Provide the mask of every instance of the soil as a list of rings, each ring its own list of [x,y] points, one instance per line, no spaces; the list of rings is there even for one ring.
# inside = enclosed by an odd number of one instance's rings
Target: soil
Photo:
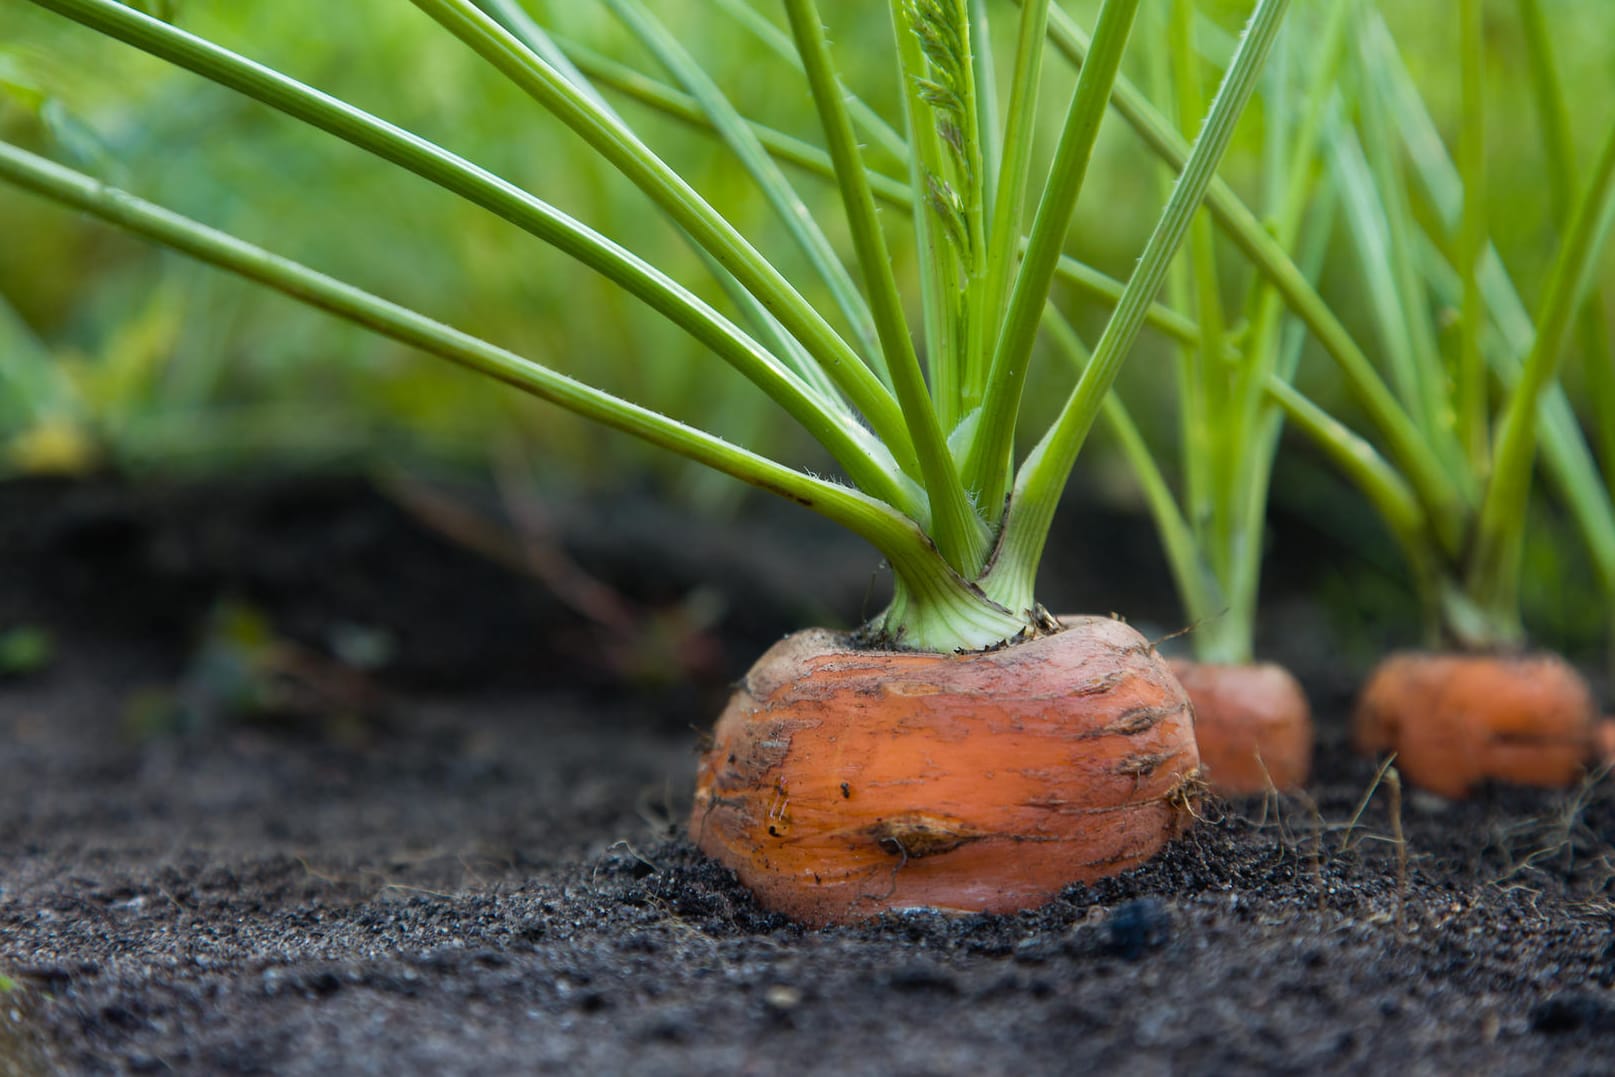
[[[363,482],[301,479],[162,489],[115,484],[0,486],[0,624],[47,628],[56,644],[48,666],[0,681],[0,1073],[842,1073],[853,1074],[1372,1072],[1607,1074],[1615,1049],[1615,786],[1607,779],[1566,794],[1490,789],[1461,804],[1392,789],[1345,749],[1344,718],[1357,671],[1332,666],[1316,633],[1289,631],[1270,650],[1300,673],[1321,720],[1319,767],[1304,796],[1206,805],[1204,821],[1155,863],[1023,915],[956,917],[917,912],[850,928],[807,931],[760,911],[728,874],[695,854],[683,832],[698,733],[747,659],[808,617],[855,616],[870,589],[871,555],[796,515],[755,517],[703,528],[635,503],[554,508],[548,546],[667,633],[601,659],[594,627],[544,586],[464,550]],[[1153,561],[1147,523],[1112,521],[1107,563],[1073,540],[1059,544],[1073,565]],[[1088,609],[1122,608],[1126,582],[1071,570],[1067,586],[1099,596]],[[1282,625],[1323,623],[1281,593]],[[1135,587],[1138,607],[1168,617],[1170,597]]]

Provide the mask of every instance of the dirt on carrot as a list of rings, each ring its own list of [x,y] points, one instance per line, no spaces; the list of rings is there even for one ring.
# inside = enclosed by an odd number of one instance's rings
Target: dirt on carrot
[[[1314,735],[1311,711],[1305,692],[1292,674],[1277,664],[1213,664],[1174,659],[1168,663],[1189,696],[1195,710],[1195,733],[1202,763],[1212,792],[1231,797],[1257,795],[1272,789],[1291,790],[1304,786],[1310,772]]]
[[[847,637],[818,629],[789,636],[760,659],[721,717],[700,766],[689,831],[701,849],[735,871],[766,907],[810,924],[856,921],[904,907],[1001,912],[1038,907],[1071,883],[1112,875],[1149,859],[1190,823],[1200,775],[1188,701],[1149,643],[1121,621],[1091,617],[1070,619],[1063,631],[994,651],[949,655],[857,649]]]
[[[1551,654],[1509,655],[1470,655],[1406,652],[1390,656],[1379,665],[1363,692],[1353,720],[1357,749],[1368,754],[1397,753],[1397,766],[1410,781],[1421,788],[1453,799],[1465,796],[1477,785],[1487,780],[1547,788],[1565,788],[1579,781],[1590,752],[1596,711],[1587,681],[1563,659]]]

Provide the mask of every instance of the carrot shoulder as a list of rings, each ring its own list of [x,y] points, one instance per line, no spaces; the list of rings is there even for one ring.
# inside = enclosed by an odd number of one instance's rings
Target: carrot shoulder
[[[790,636],[765,654],[730,701],[700,766],[690,832],[703,851],[731,867],[766,907],[813,924],[856,920],[911,906],[1000,913],[1043,904],[1068,884],[1117,873],[1150,858],[1189,824],[1200,771],[1187,698],[1150,645],[1124,623],[1083,617],[1051,635],[988,652],[946,655],[855,649],[845,637],[817,629]]]

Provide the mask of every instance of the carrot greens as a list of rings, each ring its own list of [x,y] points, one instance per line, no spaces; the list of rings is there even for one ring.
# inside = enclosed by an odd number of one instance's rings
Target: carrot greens
[[[1209,371],[1229,367],[1230,332],[1211,308],[1209,232],[1201,228],[1190,245],[1201,276],[1194,320],[1162,307],[1156,296],[1206,197],[1228,217],[1232,195],[1214,176],[1288,9],[1288,0],[1259,0],[1204,117],[1184,115],[1199,132],[1191,144],[1172,133],[1169,160],[1178,177],[1130,279],[1116,283],[1070,259],[1064,251],[1108,104],[1148,108],[1120,77],[1140,0],[1104,0],[1051,157],[1041,162],[1035,142],[1044,49],[1080,33],[1051,0],[1028,0],[1016,15],[1007,99],[999,106],[991,40],[996,20],[978,0],[889,0],[893,62],[904,113],[897,131],[846,87],[833,42],[815,0],[783,0],[784,28],[742,0],[714,0],[709,18],[733,19],[767,47],[815,105],[820,144],[789,137],[750,120],[643,0],[603,0],[671,78],[672,86],[551,37],[536,11],[517,0],[409,0],[624,176],[695,248],[730,302],[724,310],[628,249],[525,189],[419,135],[117,0],[28,0],[288,114],[490,211],[626,290],[743,374],[829,451],[850,485],[791,467],[591,386],[354,286],[9,144],[0,143],[1,178],[424,351],[467,367],[810,508],[863,536],[894,569],[895,599],[871,627],[878,637],[911,649],[973,650],[1036,632],[1043,620],[1033,587],[1057,499],[1143,325],[1153,323],[1186,343]],[[797,258],[775,260],[730,222],[606,102],[600,87],[623,91],[715,133],[783,223]],[[1108,298],[1116,307],[1055,420],[1023,457],[1015,450],[1035,342],[1057,276]],[[1258,362],[1236,362],[1241,430],[1271,453],[1270,373],[1280,369],[1278,319],[1269,315],[1270,341]],[[834,181],[852,250],[838,249],[780,161]],[[1314,294],[1266,232],[1254,244],[1288,301]],[[907,220],[918,258],[916,318],[890,233]],[[1528,382],[1552,375],[1547,361],[1527,361]],[[1412,478],[1446,494],[1445,475]],[[1216,472],[1224,484],[1239,465],[1225,460]],[[1397,423],[1413,423],[1392,402],[1383,405]],[[1026,220],[1023,204],[1036,191],[1036,211]],[[883,218],[881,203],[907,211]]]
[[[1360,342],[1320,294],[1290,227],[1268,228],[1229,185],[1214,179],[1204,196],[1207,214],[1294,319],[1335,363],[1378,443],[1356,434],[1276,376],[1268,376],[1264,396],[1359,485],[1404,546],[1426,606],[1429,637],[1474,648],[1508,647],[1522,640],[1517,589],[1530,480],[1539,441],[1548,473],[1581,530],[1606,591],[1615,585],[1615,515],[1609,490],[1556,376],[1576,323],[1582,351],[1601,356],[1599,314],[1581,304],[1610,221],[1612,137],[1573,196],[1562,91],[1535,0],[1519,0],[1552,169],[1562,173],[1557,204],[1564,238],[1535,318],[1528,312],[1486,232],[1484,108],[1479,4],[1457,6],[1453,29],[1463,47],[1459,87],[1465,115],[1454,165],[1378,11],[1362,0],[1323,7],[1328,23],[1344,27],[1349,46],[1336,86],[1324,77],[1303,96],[1315,133],[1296,145],[1319,144],[1328,167],[1322,194],[1338,201],[1378,337],[1371,347]],[[1219,632],[1241,637],[1234,599],[1206,586],[1184,586],[1201,544],[1189,541],[1201,516],[1164,503],[1162,475],[1144,480],[1186,600],[1223,605],[1233,615],[1211,618],[1207,652],[1237,652],[1215,641]],[[1115,109],[1169,168],[1182,170],[1188,148],[1163,109],[1123,77],[1111,98]],[[1085,64],[1094,42],[1074,20],[1056,8],[1048,21],[1051,40],[1072,63]],[[1615,378],[1606,362],[1588,378],[1601,413],[1615,414]],[[1437,303],[1456,311],[1457,339],[1447,342],[1430,316]],[[1442,230],[1432,235],[1415,209],[1415,194],[1435,209]],[[1299,156],[1270,174],[1303,182],[1307,158]],[[1193,362],[1184,375],[1191,403],[1201,388]],[[1204,254],[1190,296],[1208,291]],[[1202,338],[1216,315],[1200,306],[1196,314]],[[1146,468],[1156,464],[1137,443],[1129,457]],[[1605,468],[1615,456],[1615,436],[1604,431]],[[1324,27],[1316,37],[1322,43],[1341,31]],[[1186,437],[1204,431],[1186,417]],[[1227,443],[1248,447],[1254,439],[1240,435]],[[1177,57],[1187,56],[1179,24]]]
[[[1186,613],[1194,628],[1189,638],[1198,660],[1236,665],[1252,661],[1268,487],[1286,403],[1294,405],[1300,396],[1288,387],[1299,360],[1301,336],[1271,283],[1258,279],[1237,319],[1226,309],[1212,218],[1202,211],[1189,234],[1186,262],[1166,281],[1171,307],[1193,311],[1196,334],[1176,340],[1181,496],[1174,493],[1157,455],[1121,400],[1113,396],[1105,405],[1103,417],[1137,476],[1157,526]],[[1266,78],[1263,153],[1271,234],[1282,247],[1305,246],[1300,262],[1309,281],[1317,272],[1334,217],[1334,193],[1311,166],[1333,98],[1331,92],[1345,37],[1341,7],[1326,12],[1319,26],[1295,22],[1276,50]],[[1153,32],[1169,46],[1155,58],[1152,87],[1185,126],[1196,123],[1203,108],[1194,4],[1175,0]],[[1057,346],[1079,367],[1088,361],[1086,348],[1069,323],[1051,311],[1050,329]],[[1284,107],[1293,100],[1304,104],[1300,110]]]
[[[1461,75],[1464,110],[1456,166],[1447,155],[1383,22],[1368,5],[1358,5],[1353,70],[1358,123],[1336,127],[1329,149],[1330,172],[1342,192],[1347,226],[1378,334],[1388,387],[1459,500],[1438,505],[1403,471],[1419,502],[1413,519],[1401,504],[1398,530],[1410,553],[1429,612],[1430,635],[1472,650],[1516,647],[1523,642],[1519,585],[1528,503],[1539,443],[1550,473],[1576,515],[1608,587],[1615,523],[1585,440],[1555,381],[1615,211],[1615,132],[1608,136],[1590,173],[1577,191],[1534,318],[1526,313],[1487,234],[1479,4],[1464,3],[1455,18],[1464,52]],[[1413,190],[1427,188],[1444,232],[1429,234],[1413,212]],[[1457,339],[1444,345],[1432,314],[1442,303],[1457,311]]]

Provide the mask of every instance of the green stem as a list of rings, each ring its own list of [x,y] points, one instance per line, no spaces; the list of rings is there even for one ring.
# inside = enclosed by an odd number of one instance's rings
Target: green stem
[[[786,0],[786,9],[839,180],[852,235],[871,300],[875,322],[900,405],[919,459],[930,504],[932,532],[943,557],[960,572],[971,577],[978,571],[986,553],[986,532],[965,494],[927,389],[903,312],[902,303],[864,165],[824,35],[823,24],[813,0]]]
[[[1209,568],[1202,559],[1199,545],[1144,437],[1118,395],[1113,392],[1105,397],[1101,415],[1136,476],[1154,522],[1188,618],[1197,623],[1216,617],[1222,609]],[[1045,330],[1079,376],[1092,356],[1069,321],[1050,303],[1045,312]]]
[[[884,382],[887,378],[871,313],[851,276],[808,207],[720,87],[673,35],[653,16],[640,0],[605,0],[614,12],[696,100],[732,153],[751,176],[802,253],[824,284]]]
[[[1569,509],[1591,556],[1600,582],[1608,594],[1615,594],[1615,507],[1562,384],[1552,383],[1544,389],[1539,406],[1538,426],[1546,473]],[[1505,400],[1521,379],[1522,357],[1530,352],[1536,332],[1505,275],[1495,275],[1483,282],[1496,330],[1486,349],[1491,370]],[[1456,274],[1431,242],[1426,249],[1427,269],[1443,303],[1457,304],[1462,289]]]
[[[797,340],[788,333],[755,296],[748,291],[687,233],[681,233],[687,243],[766,346],[810,387],[826,399],[840,406],[845,406],[837,387]],[[479,4],[537,55],[551,65],[603,109],[610,112],[610,105],[554,39],[528,15],[517,0],[478,0]],[[698,114],[704,116],[692,102]]]
[[[713,6],[719,8],[777,57],[801,72],[801,62],[790,34],[782,30],[760,12],[749,6],[748,0],[708,0]],[[908,142],[899,132],[863,100],[843,88],[847,107],[859,132],[895,162],[907,162],[910,156]]]
[[[933,107],[928,99],[929,63],[911,20],[910,0],[888,0],[910,151],[906,153],[914,213],[926,360],[939,418],[945,429],[955,427],[963,417],[958,413],[961,333],[966,314],[960,286],[964,226],[949,198],[943,180],[947,165]]]
[[[1004,315],[1010,279],[1020,252],[1021,224],[1031,172],[1031,156],[1035,143],[1038,95],[1050,0],[1029,0],[1021,8],[999,179],[990,224],[986,279],[983,285],[982,315],[976,324],[974,362],[966,366],[963,409],[969,411],[980,404],[988,380],[988,362]]]
[[[902,608],[912,624],[888,613],[887,626],[906,646],[934,650],[976,649],[999,643],[1026,628],[1025,620],[1009,615],[945,564],[924,532],[911,520],[866,494],[811,476],[592,387],[477,338],[171,212],[0,141],[0,178],[245,278],[393,340],[476,371],[578,414],[809,508],[863,537],[888,558],[903,594]]]
[[[1003,154],[1003,132],[999,127],[997,78],[991,42],[992,38],[987,0],[967,0],[968,5],[977,136],[981,166],[982,206],[995,205],[1000,178],[1000,164]]]
[[[923,516],[911,486],[900,476],[901,456],[894,459],[840,407],[810,389],[776,359],[693,294],[635,256],[523,190],[425,140],[285,76],[111,0],[31,0],[41,5],[268,105],[402,167],[502,217],[621,286],[707,346],[760,387],[826,445],[857,484],[895,504],[911,505]],[[906,446],[906,435],[899,425],[900,444]]]
[[[1507,402],[1493,459],[1492,475],[1479,518],[1475,551],[1467,581],[1468,591],[1480,607],[1509,632],[1503,643],[1519,641],[1518,583],[1542,392],[1555,379],[1575,311],[1587,288],[1615,212],[1615,132],[1610,133],[1573,217],[1549,278],[1535,340],[1520,377]]]
[[[561,47],[582,72],[595,82],[618,92],[641,104],[710,134],[717,134],[712,121],[694,98],[632,68],[571,42],[562,42]],[[834,166],[829,154],[817,146],[747,118],[745,122],[762,147],[776,159],[831,182],[835,181]],[[911,209],[914,199],[907,182],[870,169],[869,181],[876,199],[887,204]]]
[[[923,218],[935,228],[929,235],[927,297],[937,303],[927,325],[932,384],[941,424],[953,430],[964,416],[965,389],[979,323],[986,253],[984,170],[980,149],[980,104],[975,86],[975,65],[968,0],[897,0],[890,5],[899,35],[899,59],[914,152],[911,176],[919,202],[930,210]]]
[[[1552,201],[1554,219],[1568,225],[1572,209],[1578,167],[1570,133],[1570,112],[1540,0],[1518,0],[1540,132],[1546,152],[1545,177]],[[1609,329],[1602,307],[1591,301],[1583,311],[1577,328],[1593,418],[1592,433],[1597,442],[1608,497],[1615,499],[1615,349],[1611,345]]]
[[[1068,256],[1062,256],[1057,273],[1058,279],[1076,288],[1106,306],[1114,307],[1120,300],[1125,291],[1125,283]],[[1153,301],[1146,315],[1147,323],[1174,341],[1192,347],[1198,347],[1201,339],[1198,326],[1192,319],[1163,303]]]
[[[1419,314],[1410,313],[1404,304],[1405,297],[1398,284],[1405,275],[1387,271],[1394,258],[1388,210],[1382,196],[1382,183],[1377,180],[1357,132],[1343,125],[1335,129],[1328,151],[1330,169],[1343,196],[1347,229],[1357,256],[1359,275],[1378,336],[1383,365],[1399,399],[1422,424],[1426,416],[1414,347],[1409,332],[1410,321]]]
[[[1463,544],[1461,521],[1467,513],[1467,498],[1429,453],[1422,434],[1380,378],[1373,365],[1337,317],[1278,243],[1225,182],[1213,179],[1204,200],[1222,230],[1252,264],[1277,289],[1287,305],[1341,369],[1354,396],[1384,436],[1395,459],[1429,506],[1442,547],[1455,556]],[[1128,79],[1117,79],[1111,103],[1156,155],[1181,174],[1189,155],[1189,146]],[[1092,42],[1072,19],[1056,6],[1050,12],[1050,35],[1057,49],[1076,65],[1083,65]]]
[[[1219,281],[1215,258],[1215,239],[1209,215],[1202,210],[1196,214],[1187,241],[1190,276],[1189,288],[1200,332],[1201,346],[1185,362],[1183,391],[1180,405],[1188,514],[1218,579],[1227,580],[1226,558],[1232,542],[1227,489],[1242,446],[1221,434],[1230,428],[1229,365],[1222,361],[1221,350],[1226,320],[1219,295]],[[1168,21],[1168,40],[1180,129],[1189,130],[1200,121],[1205,109],[1193,32],[1195,11],[1193,0],[1173,0]]]
[[[1606,317],[1596,302],[1588,302],[1578,322],[1578,333],[1588,396],[1592,399],[1592,427],[1598,446],[1606,490],[1610,499],[1615,500],[1615,342],[1612,342]]]
[[[1544,391],[1540,407],[1540,432],[1547,473],[1571,511],[1607,594],[1615,595],[1615,505],[1562,385],[1550,384]],[[1368,28],[1379,49],[1376,60],[1394,98],[1405,146],[1426,196],[1447,228],[1455,228],[1462,211],[1462,180],[1445,151],[1438,131],[1382,19]],[[1536,333],[1532,320],[1494,247],[1488,247],[1480,266],[1481,285],[1501,346],[1487,348],[1487,358],[1506,395],[1520,379],[1522,359],[1531,351]],[[1457,274],[1448,267],[1441,271],[1448,279],[1444,301],[1451,305],[1461,301]],[[1445,265],[1431,243],[1429,261]],[[1558,217],[1569,218],[1569,207]]]
[[[289,260],[280,257],[6,143],[0,141],[0,178],[40,195],[265,286],[389,338],[479,371],[590,419],[618,429],[816,509],[880,544],[903,545],[894,538],[913,524],[867,495],[809,476],[589,386],[498,347]]]
[[[1383,307],[1382,326],[1393,354],[1405,371],[1404,405],[1412,412],[1422,431],[1426,453],[1436,458],[1454,481],[1472,485],[1473,474],[1464,466],[1463,449],[1449,405],[1448,374],[1443,366],[1428,309],[1428,295],[1415,263],[1416,231],[1403,161],[1395,136],[1398,129],[1396,113],[1383,88],[1367,34],[1358,32],[1356,53],[1362,153],[1372,178],[1361,185],[1371,199],[1382,249],[1364,260],[1365,275],[1370,282],[1380,282],[1391,301]],[[1359,26],[1368,18],[1366,6],[1360,4]],[[1353,142],[1354,136],[1347,130],[1341,138]]]
[[[994,348],[981,415],[966,458],[965,481],[983,506],[999,506],[1008,490],[1015,429],[1037,329],[1082,187],[1103,116],[1141,0],[1105,0],[1096,28],[1093,51],[1082,68],[1046,184],[1035,215],[1025,256],[1014,280],[1008,308]]]
[[[1249,335],[1253,349],[1242,375],[1239,419],[1225,436],[1242,447],[1242,467],[1247,481],[1229,492],[1235,524],[1227,557],[1229,567],[1222,581],[1230,608],[1245,616],[1254,629],[1261,577],[1268,503],[1274,464],[1284,426],[1285,413],[1267,391],[1271,380],[1291,385],[1306,336],[1300,324],[1284,317],[1282,308],[1270,289],[1263,288],[1256,301],[1257,311]],[[1332,186],[1315,193],[1311,222],[1299,252],[1299,263],[1310,279],[1317,279],[1329,251],[1335,207]],[[1284,200],[1315,186],[1296,176]],[[1287,247],[1294,246],[1295,237],[1286,233],[1285,214],[1280,212],[1278,234]],[[1255,401],[1247,400],[1253,389],[1261,394]]]
[[[456,36],[583,139],[654,202],[752,292],[817,359],[910,474],[919,473],[898,404],[871,369],[790,282],[684,180],[633,133],[470,0],[410,0],[416,6]],[[106,0],[33,0],[53,4],[101,3]]]
[[[983,152],[983,128],[997,128],[992,102],[996,101],[995,87],[987,86],[985,101],[977,75],[984,72],[991,79],[990,41],[984,32],[978,49],[975,34],[977,26],[986,31],[983,0],[932,0],[940,4],[951,4],[955,22],[961,27],[960,48],[965,52],[959,73],[964,106],[959,113],[960,145],[953,147],[952,174],[963,198],[968,243],[964,254],[966,313],[959,366],[947,410],[949,419],[962,417],[972,367],[979,367],[984,362],[975,350],[983,339],[978,327],[986,321],[986,291],[990,237],[986,220],[993,201],[993,186]]]
[[[1058,498],[1096,415],[1139,331],[1152,296],[1157,292],[1202,200],[1252,91],[1289,5],[1289,0],[1260,0],[1195,144],[1115,314],[1106,326],[1092,359],[1052,428],[1031,452],[1017,480],[1000,552],[987,591],[1010,609],[1020,609],[1031,592]]]
[[[710,134],[716,134],[712,122],[693,98],[633,69],[568,41],[559,44],[584,75],[601,85],[624,94],[638,102]],[[834,164],[829,154],[813,145],[748,119],[747,123],[771,156],[835,183]],[[1056,272],[1057,278],[1112,306],[1119,300],[1126,284],[1068,255],[1061,254]],[[1194,321],[1158,302],[1149,309],[1148,324],[1174,339],[1196,347],[1201,336]],[[906,213],[914,212],[914,194],[907,182],[869,169],[868,180],[876,200]],[[989,258],[989,268],[1001,264],[1006,278],[1020,256],[1019,246],[1010,256]],[[989,234],[1016,239],[1016,223],[990,225]],[[1003,204],[1005,186],[1016,170],[1007,165],[1002,168],[999,204]],[[1015,140],[1005,135],[1006,160]],[[1024,195],[1025,176],[1023,171],[1021,196],[1012,200],[1017,206]]]
[[[1207,447],[1211,436],[1206,424],[1208,410],[1201,400],[1204,379],[1199,368],[1203,361],[1199,322],[1194,321],[1196,344],[1172,347],[1175,398],[1180,440],[1178,456],[1187,521],[1196,544],[1196,558],[1204,561],[1204,507],[1194,499],[1209,486],[1203,477],[1212,462]],[[1175,48],[1162,47],[1149,50],[1144,70],[1150,97],[1163,103],[1164,115],[1181,130],[1186,121],[1181,113],[1174,85]],[[1163,292],[1166,304],[1174,309],[1194,311],[1191,268],[1185,258],[1175,258],[1169,267]],[[1151,39],[1171,44],[1176,3],[1156,4],[1148,31]],[[1170,168],[1151,169],[1152,190],[1158,190],[1162,203],[1169,199],[1178,174]],[[1193,117],[1197,122],[1201,113],[1197,109]]]
[[[1251,295],[1252,314],[1246,336],[1250,350],[1236,373],[1235,407],[1224,421],[1223,437],[1238,450],[1232,485],[1225,489],[1234,522],[1222,582],[1230,607],[1254,625],[1261,581],[1268,502],[1274,465],[1284,424],[1284,412],[1265,392],[1270,378],[1292,382],[1305,338],[1303,326],[1289,317],[1274,287],[1260,280]],[[1332,90],[1344,48],[1348,4],[1330,5],[1322,28],[1304,36],[1294,24],[1282,43],[1269,70],[1273,97],[1288,99],[1290,81],[1301,70],[1309,72],[1299,98],[1306,105],[1298,120],[1291,109],[1271,108],[1265,120],[1275,128],[1266,140],[1267,190],[1273,208],[1272,233],[1283,250],[1297,250],[1296,261],[1309,282],[1316,282],[1330,249],[1337,200],[1334,185],[1319,182],[1314,164],[1326,118],[1334,114],[1339,98]]]
[[[1273,377],[1266,386],[1270,398],[1283,408],[1290,423],[1313,441],[1368,498],[1394,534],[1408,547],[1429,546],[1427,515],[1411,485],[1373,449],[1371,445],[1303,395],[1286,381]]]
[[[1537,116],[1537,128],[1546,151],[1548,167],[1541,177],[1550,196],[1555,218],[1566,222],[1574,207],[1576,164],[1574,148],[1570,133],[1570,113],[1540,0],[1517,0]]]
[[[1481,344],[1486,318],[1479,278],[1480,260],[1488,245],[1486,218],[1486,160],[1484,78],[1485,45],[1482,0],[1460,0],[1460,46],[1463,109],[1458,153],[1464,191],[1462,215],[1456,249],[1463,294],[1461,315],[1456,400],[1459,435],[1473,473],[1484,474],[1489,464],[1488,381]]]

